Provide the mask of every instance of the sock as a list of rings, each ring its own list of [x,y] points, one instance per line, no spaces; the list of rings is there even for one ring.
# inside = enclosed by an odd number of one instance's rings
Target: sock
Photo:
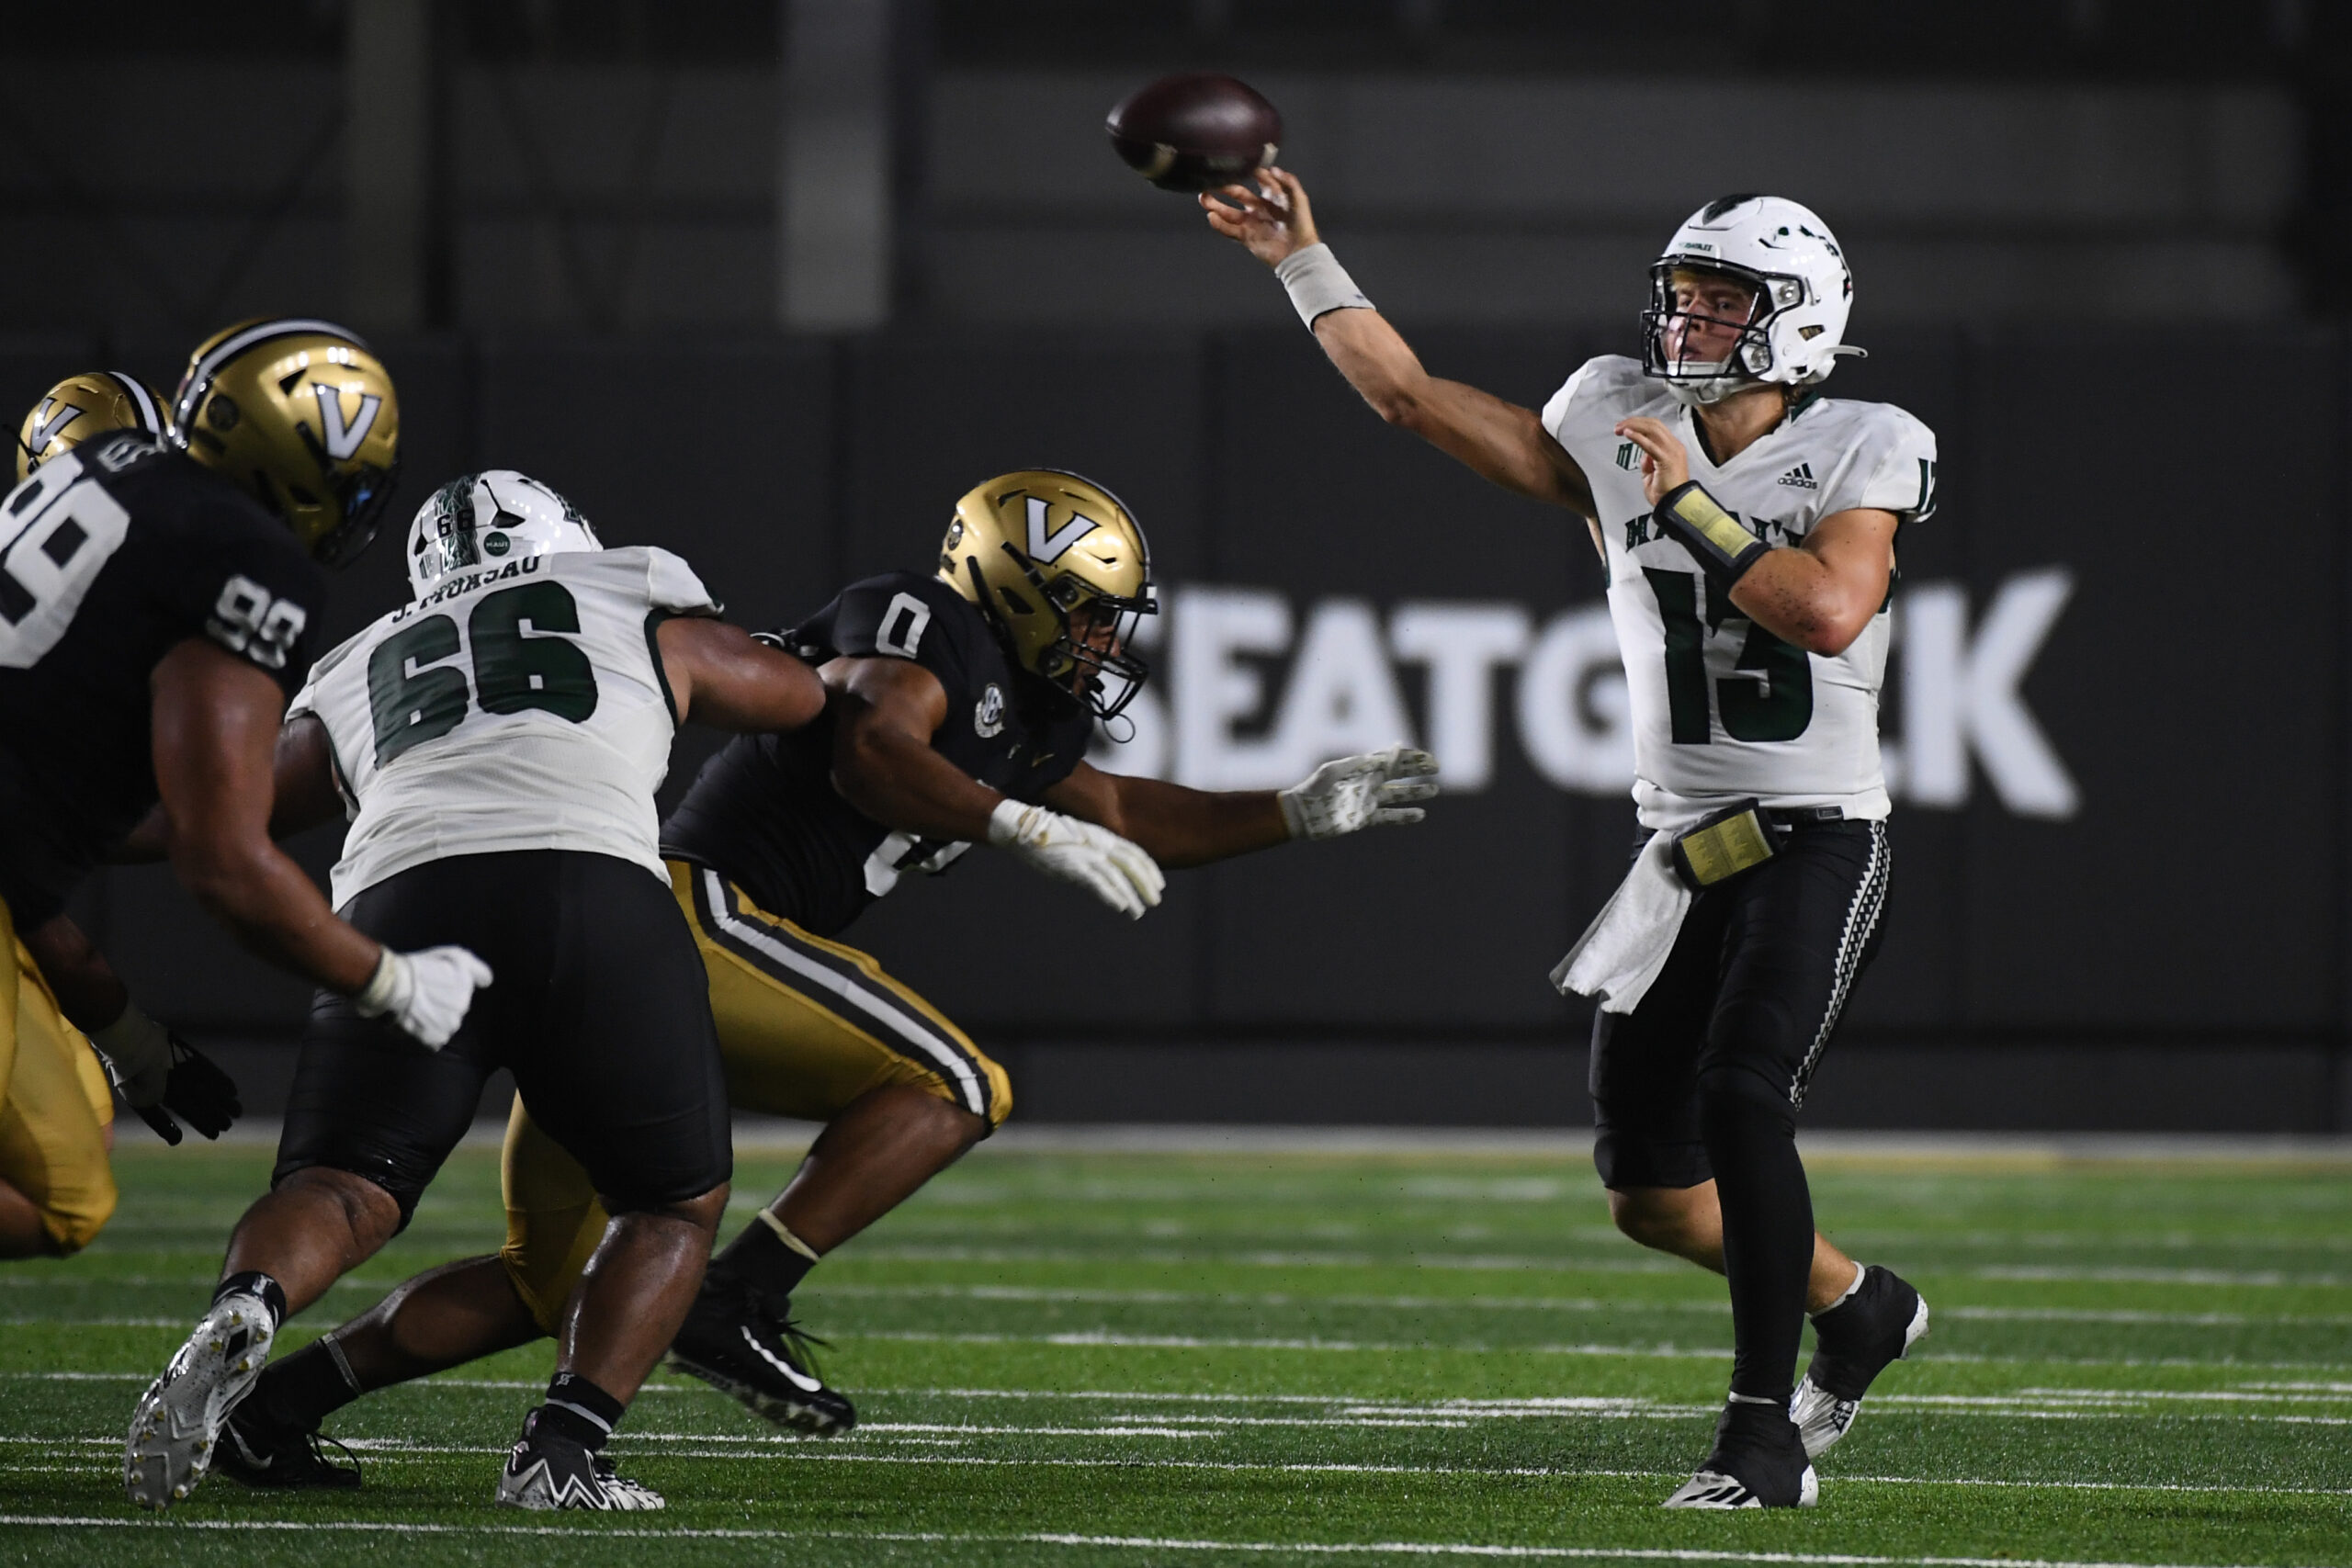
[[[248,1270],[224,1277],[217,1286],[211,1299],[214,1305],[232,1294],[249,1294],[258,1296],[264,1303],[270,1314],[272,1332],[282,1323],[287,1314],[288,1304],[283,1289],[274,1278],[261,1271]]]
[[[627,1405],[588,1380],[570,1372],[558,1371],[550,1381],[546,1402],[535,1414],[535,1425],[575,1440],[593,1452],[599,1451],[625,1414]]]
[[[763,1210],[750,1225],[714,1259],[713,1269],[752,1286],[774,1300],[786,1299],[820,1258],[768,1211]]]
[[[326,1416],[350,1403],[364,1392],[332,1333],[266,1368],[252,1394],[239,1411],[272,1427],[305,1432],[317,1430]]]
[[[1786,1404],[1792,1394],[1813,1250],[1814,1225],[1808,1184],[1793,1142],[1793,1115],[1735,1089],[1702,1085],[1701,1130],[1715,1175],[1723,1222],[1724,1258],[1734,1316],[1735,1362],[1731,1384],[1734,1395]]]

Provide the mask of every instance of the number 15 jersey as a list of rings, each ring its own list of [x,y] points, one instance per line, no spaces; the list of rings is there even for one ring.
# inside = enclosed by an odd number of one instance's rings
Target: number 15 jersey
[[[658,547],[630,547],[530,557],[456,575],[418,602],[388,615],[319,660],[288,716],[312,715],[325,725],[352,826],[332,880],[336,906],[391,874],[432,860],[506,851],[560,849],[601,853],[635,862],[663,881],[654,794],[665,775],[677,719],[654,636],[661,621],[677,615],[718,615],[718,607],[684,560]]]
[[[1848,818],[1881,819],[1890,808],[1879,751],[1878,710],[1892,626],[1884,604],[1851,645],[1834,657],[1809,653],[1777,637],[1715,596],[1687,549],[1656,529],[1642,483],[1639,449],[1613,433],[1617,422],[1636,414],[1663,421],[1688,452],[1690,476],[1754,533],[1774,547],[1799,546],[1822,519],[1857,507],[1888,511],[1905,524],[1924,520],[1935,510],[1936,442],[1924,423],[1893,405],[1807,396],[1781,423],[1720,467],[1710,460],[1685,410],[1630,358],[1606,355],[1585,364],[1546,404],[1542,422],[1583,470],[1594,495],[1607,562],[1610,608],[1624,665],[1635,736],[1635,801],[1645,828],[1677,827],[1734,800],[1754,796],[1769,807],[1841,808]]]

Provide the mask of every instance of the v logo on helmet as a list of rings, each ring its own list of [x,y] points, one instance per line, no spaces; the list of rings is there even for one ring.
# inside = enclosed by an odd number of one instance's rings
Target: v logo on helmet
[[[383,400],[379,395],[362,393],[356,420],[346,426],[338,390],[325,384],[313,384],[320,409],[323,445],[329,457],[337,461],[352,459],[366,440]]]
[[[71,403],[61,404],[56,398],[45,399],[34,415],[32,430],[25,444],[29,452],[39,454],[67,426],[83,413],[84,410]],[[52,419],[51,410],[57,411]]]
[[[1026,525],[1028,554],[1036,562],[1051,564],[1080,539],[1101,525],[1080,513],[1073,512],[1069,522],[1050,535],[1046,531],[1048,502],[1034,495],[1026,498]]]

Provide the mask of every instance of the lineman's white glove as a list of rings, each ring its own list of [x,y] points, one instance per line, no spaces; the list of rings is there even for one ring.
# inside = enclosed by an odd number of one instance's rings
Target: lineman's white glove
[[[1322,840],[1346,835],[1370,826],[1418,823],[1426,815],[1421,807],[1405,803],[1428,799],[1439,794],[1436,760],[1427,751],[1399,744],[1376,752],[1340,759],[1325,763],[1300,784],[1279,793],[1278,799],[1292,837]]]
[[[398,1026],[433,1051],[444,1046],[462,1023],[477,988],[489,987],[493,976],[489,966],[468,948],[446,944],[402,954],[384,947],[378,965],[367,987],[354,998],[356,1009],[366,1018],[390,1013]]]
[[[1159,902],[1165,877],[1154,859],[1141,847],[1108,829],[1035,806],[1007,798],[991,814],[988,839],[992,845],[1009,849],[1037,870],[1084,887],[1113,908],[1136,919]]]

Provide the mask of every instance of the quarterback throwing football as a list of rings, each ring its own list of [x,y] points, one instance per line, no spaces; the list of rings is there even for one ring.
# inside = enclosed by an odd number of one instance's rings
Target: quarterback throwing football
[[[1539,412],[1430,374],[1318,240],[1305,189],[1292,175],[1269,168],[1257,190],[1237,185],[1201,198],[1212,227],[1272,265],[1332,363],[1376,411],[1505,488],[1584,516],[1602,558],[1636,726],[1634,799],[1648,837],[1627,879],[1554,978],[1600,1001],[1590,1059],[1598,1165],[1617,1225],[1634,1239],[1727,1274],[1736,1341],[1730,1393],[1711,1452],[1668,1507],[1806,1506],[1817,1495],[1810,1460],[1844,1436],[1872,1378],[1927,1329],[1918,1292],[1885,1269],[1859,1267],[1817,1235],[1792,1132],[1809,1079],[1879,936],[1890,863],[1876,719],[1889,637],[1888,594],[1897,528],[1933,511],[1936,450],[1930,432],[1899,408],[1822,398],[1817,389],[1843,354],[1852,276],[1826,223],[1792,200],[1750,195],[1719,197],[1690,217],[1651,267],[1640,359],[1603,355],[1578,368]],[[1792,1387],[1803,1319],[1811,1312],[1819,1345],[1801,1387]]]

